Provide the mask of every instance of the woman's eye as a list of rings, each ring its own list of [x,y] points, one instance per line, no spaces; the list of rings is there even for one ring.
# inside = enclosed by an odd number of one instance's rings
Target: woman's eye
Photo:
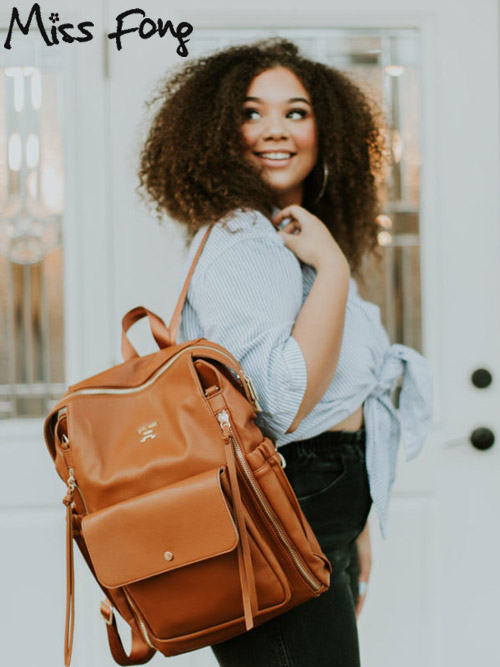
[[[244,109],[243,110],[243,115],[245,119],[251,119],[253,118],[253,114],[258,114],[258,112],[256,109],[250,108],[246,108]]]
[[[307,110],[298,108],[296,109],[292,109],[286,113],[286,117],[294,120],[304,118],[307,114]],[[256,109],[252,108],[244,108],[243,113],[244,119],[252,120],[260,116],[260,112]]]
[[[303,118],[307,115],[307,111],[303,109],[292,109],[294,110],[290,110],[288,115],[293,114],[298,114],[299,116],[299,118]]]

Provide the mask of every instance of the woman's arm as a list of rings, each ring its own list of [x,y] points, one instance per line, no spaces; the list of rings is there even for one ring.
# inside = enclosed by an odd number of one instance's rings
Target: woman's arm
[[[334,375],[338,360],[343,336],[346,302],[349,289],[350,269],[346,258],[324,224],[317,218],[298,206],[293,206],[282,210],[272,221],[276,222],[293,215],[294,221],[288,224],[280,233],[286,244],[296,255],[299,259],[316,267],[317,275],[309,294],[298,315],[291,333],[301,348],[307,366],[307,387],[296,415],[287,432],[292,432],[323,396]],[[294,229],[301,229],[299,234],[289,233]]]
[[[331,258],[318,268],[318,273],[310,292],[297,318],[292,334],[300,346],[306,362],[307,372],[307,384],[305,393],[296,416],[286,432],[292,432],[322,397],[334,376],[340,352],[343,335],[346,303],[349,286],[349,272],[342,263],[338,263],[335,258]]]
[[[211,250],[212,255],[209,262],[193,275],[188,295],[189,303],[193,311],[197,331],[201,330],[204,337],[225,347],[236,357],[247,374],[252,378],[262,410],[258,415],[258,424],[270,438],[276,439],[285,434],[296,414],[305,392],[307,381],[307,367],[301,348],[291,333],[303,304],[302,271],[294,254],[287,249],[277,234],[269,226],[269,221],[260,214],[259,226],[242,225],[243,233],[231,235],[224,230],[216,229]]]

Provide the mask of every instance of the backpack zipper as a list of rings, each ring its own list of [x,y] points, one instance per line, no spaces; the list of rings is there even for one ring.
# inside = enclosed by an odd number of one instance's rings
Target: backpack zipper
[[[235,361],[230,356],[219,349],[208,345],[197,345],[195,344],[184,348],[172,357],[162,366],[161,366],[151,378],[137,387],[123,388],[85,388],[73,391],[64,397],[67,398],[77,395],[122,394],[123,395],[134,393],[148,387],[156,381],[158,377],[164,373],[176,360],[177,358],[187,350],[200,349],[214,350],[221,354],[231,361]],[[241,375],[248,388],[248,392],[256,412],[263,412],[258,400],[256,390],[250,377],[242,370]],[[62,414],[64,408],[59,412]],[[237,376],[241,381],[240,376]]]
[[[77,490],[83,504],[87,516],[89,513],[85,498],[78,484],[74,475],[74,468],[67,463],[66,459],[63,454],[64,460],[68,468],[69,475],[66,483],[68,488],[68,492],[73,494],[75,489]],[[70,442],[68,436],[64,433],[62,437],[63,449],[65,451],[70,451]]]
[[[312,576],[302,561],[299,555],[290,542],[283,529],[280,523],[276,518],[273,511],[262,494],[251,470],[250,469],[239,444],[232,429],[227,410],[224,409],[216,413],[223,435],[230,438],[241,468],[247,480],[251,486],[261,506],[278,536],[292,558],[296,568],[313,590],[317,591],[321,588],[321,584],[315,579]]]
[[[147,629],[142,619],[141,615],[127,590],[126,586],[123,586],[122,588],[129,603],[133,610],[136,619],[146,642],[150,648],[157,650],[157,649],[152,643]]]

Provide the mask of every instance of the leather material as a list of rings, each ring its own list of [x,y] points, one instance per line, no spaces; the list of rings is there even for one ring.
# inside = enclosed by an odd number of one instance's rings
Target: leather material
[[[280,463],[275,446],[254,423],[259,406],[249,380],[237,360],[220,345],[202,338],[176,345],[175,335],[192,271],[210,231],[209,227],[189,272],[169,327],[157,315],[140,306],[123,316],[122,343],[124,362],[69,387],[44,421],[44,437],[58,474],[69,488],[63,501],[67,508],[67,604],[65,642],[65,664],[70,665],[74,623],[73,546],[74,539],[106,598],[101,608],[113,657],[119,665],[146,663],[157,650],[170,657],[222,641],[243,632],[327,590],[332,569],[304,515]],[[132,324],[147,315],[160,351],[139,357],[125,335]],[[127,655],[119,636],[113,612],[117,611],[132,628],[132,648]]]
[[[220,483],[221,470],[208,471],[152,492],[135,497],[86,516],[82,519],[82,532],[99,580],[105,587],[112,588],[122,586],[232,551],[237,546],[238,534]],[[186,516],[190,516],[190,521],[186,523]]]
[[[73,540],[72,494],[69,490],[62,502],[67,506],[66,521],[66,549],[67,571],[67,587],[66,616],[64,646],[64,653],[65,665],[69,665],[71,657],[72,651],[74,632],[74,616],[75,612],[74,597],[74,563]]]

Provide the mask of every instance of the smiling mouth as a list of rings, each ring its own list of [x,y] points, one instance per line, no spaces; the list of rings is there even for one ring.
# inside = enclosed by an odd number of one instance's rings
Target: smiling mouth
[[[261,158],[276,161],[281,161],[288,160],[296,154],[288,151],[269,151],[267,152],[255,152],[254,154]]]

